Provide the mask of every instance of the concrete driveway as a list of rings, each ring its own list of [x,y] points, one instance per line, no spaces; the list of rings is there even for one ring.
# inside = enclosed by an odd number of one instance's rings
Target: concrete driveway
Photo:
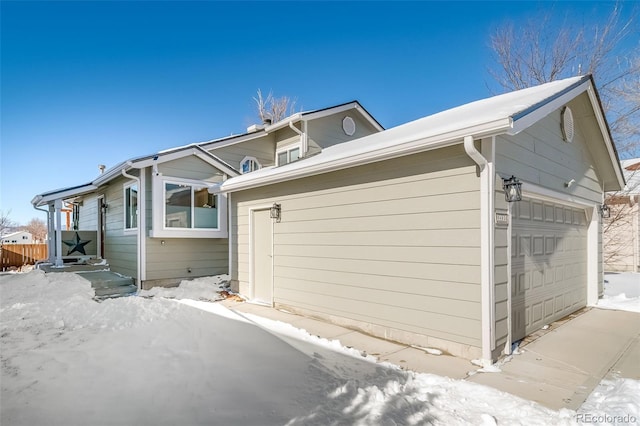
[[[578,409],[602,379],[609,377],[622,377],[640,380],[640,313],[592,308],[587,308],[553,324],[546,330],[541,330],[525,340],[520,349],[521,353],[500,364],[501,372],[489,373],[477,373],[478,368],[465,359],[444,355],[436,356],[414,347],[380,339],[346,328],[267,307],[245,303],[227,302],[228,307],[237,312],[249,313],[289,323],[321,337],[339,340],[342,344],[376,356],[379,361],[387,361],[413,371],[440,375],[486,385],[538,403],[555,410],[563,408]]]

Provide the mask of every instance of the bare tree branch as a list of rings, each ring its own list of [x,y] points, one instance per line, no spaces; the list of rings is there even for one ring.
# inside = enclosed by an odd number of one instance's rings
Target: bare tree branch
[[[610,15],[599,24],[590,25],[565,19],[562,25],[552,19],[554,11],[550,11],[518,25],[517,35],[513,23],[508,22],[498,27],[490,38],[490,44],[496,64],[489,69],[489,74],[504,90],[516,90],[571,76],[590,73],[594,76],[613,137],[621,157],[626,158],[640,155],[640,44],[636,43],[629,48],[624,46],[637,24],[637,9],[629,19],[622,19],[622,2],[614,3]]]

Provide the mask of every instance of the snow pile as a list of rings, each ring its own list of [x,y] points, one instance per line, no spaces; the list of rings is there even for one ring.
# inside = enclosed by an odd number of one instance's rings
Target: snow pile
[[[178,287],[162,288],[164,287],[155,287],[149,290],[141,290],[138,295],[145,297],[161,297],[173,299],[186,299],[206,301],[215,301],[224,299],[220,292],[228,290],[227,285],[229,279],[229,275],[219,275],[217,276],[197,278],[192,280],[182,280]]]
[[[601,424],[638,424],[640,421],[640,381],[630,379],[618,378],[611,380],[603,380],[594,390],[578,411],[576,418],[579,422]]]
[[[449,425],[454,424],[495,425],[502,424],[540,424],[575,425],[575,412],[568,410],[553,411],[533,402],[478,384],[435,375],[402,370],[398,366],[388,363],[377,363],[375,358],[356,349],[342,346],[338,340],[330,340],[312,335],[289,324],[250,314],[242,314],[248,319],[283,339],[300,351],[311,350],[310,354],[325,368],[346,381],[329,392],[323,400],[318,401],[318,406],[308,414],[293,419],[286,425],[316,425],[335,424],[366,425],[393,424],[412,425],[435,424]],[[365,381],[348,377],[344,372],[353,372],[345,365],[341,365],[330,353],[341,353],[361,362],[360,372],[365,371],[362,361],[370,365],[370,373]],[[310,346],[299,342],[308,342]]]
[[[202,301],[217,299],[216,293],[224,288],[226,276],[183,282],[179,288],[154,290],[144,293],[161,297],[129,297],[95,302],[89,282],[76,274],[35,272],[0,275],[1,410],[0,421],[3,425],[63,424],[67,425],[108,424],[117,425],[140,424],[168,425],[177,424],[309,425],[450,424],[496,425],[507,424],[575,424],[580,414],[614,416],[620,413],[637,416],[639,381],[626,380],[603,382],[579,413],[569,410],[553,411],[535,403],[475,383],[406,371],[352,348],[344,348],[338,341],[319,338],[285,323],[231,311],[221,304]]]
[[[604,292],[604,296],[597,302],[597,307],[607,309],[621,310],[635,312],[640,312],[640,273],[626,272],[624,273],[605,273]]]

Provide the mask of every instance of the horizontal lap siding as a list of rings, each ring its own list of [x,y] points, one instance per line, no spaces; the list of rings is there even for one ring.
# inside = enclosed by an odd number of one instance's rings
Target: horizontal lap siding
[[[236,235],[234,263],[241,290],[249,295],[249,208],[279,202],[282,206],[282,221],[274,224],[274,298],[277,303],[444,339],[472,346],[480,346],[480,280],[479,183],[475,167],[458,146],[257,189],[232,194],[232,202],[238,214],[232,230]]]
[[[261,138],[208,150],[208,151],[233,167],[239,170],[241,161],[246,157],[255,157],[262,166],[269,166],[274,164],[274,148],[275,144],[273,135],[269,135]]]
[[[167,238],[163,240],[158,238],[148,238],[147,243],[147,280],[153,280],[183,278],[189,278],[227,273],[228,269],[228,245],[226,239],[209,239]]]
[[[78,230],[98,230],[98,203],[97,196],[93,195],[89,195],[83,199],[80,205],[79,215]]]
[[[324,148],[347,141],[363,137],[378,132],[375,128],[358,113],[354,111],[348,111],[343,113],[333,115],[317,120],[313,120],[308,123],[308,134],[310,139],[322,148]],[[343,127],[343,120],[348,116],[354,120],[355,126],[355,130],[354,134],[350,136],[345,133]]]
[[[105,249],[105,257],[109,263],[111,270],[121,274],[137,278],[137,237],[135,233],[124,235],[124,200],[123,185],[133,182],[131,180],[123,178],[119,178],[115,180],[106,188],[105,193],[104,201],[107,205],[106,226],[106,232],[104,245]]]
[[[563,142],[560,121],[560,110],[557,110],[544,119],[517,135],[513,136],[501,136],[497,138],[496,147],[496,168],[498,173],[505,175],[513,174],[525,182],[523,186],[525,190],[527,181],[553,190],[596,202],[601,202],[602,190],[595,168],[593,159],[586,143],[585,137],[578,118],[576,118],[575,135],[573,142]],[[565,184],[573,179],[576,181],[568,189]],[[580,106],[576,105],[573,109],[577,110]],[[582,102],[578,98],[573,102]]]

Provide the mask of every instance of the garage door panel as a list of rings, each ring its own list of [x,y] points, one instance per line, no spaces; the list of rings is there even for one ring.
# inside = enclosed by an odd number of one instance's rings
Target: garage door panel
[[[586,216],[584,211],[561,205],[524,198],[513,210],[512,247],[512,295],[514,340],[524,337],[548,323],[557,320],[586,305],[586,275],[587,241]]]

